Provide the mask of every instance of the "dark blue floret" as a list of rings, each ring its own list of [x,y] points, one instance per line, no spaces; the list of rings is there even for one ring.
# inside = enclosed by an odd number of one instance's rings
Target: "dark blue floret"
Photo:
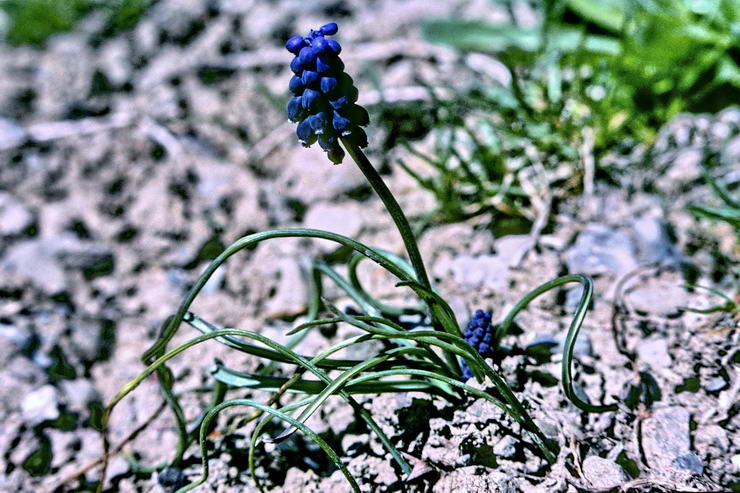
[[[336,147],[328,151],[328,156],[331,161],[335,163],[341,163],[345,155],[345,154],[344,150],[340,147]]]
[[[303,89],[304,89],[304,85],[300,77],[294,75],[291,79],[289,83],[289,88],[290,92],[297,95],[302,93]]]
[[[338,27],[336,23],[333,22],[331,23],[326,24],[320,28],[321,33],[325,35],[333,35],[337,33],[338,31]]]
[[[484,358],[493,356],[493,350],[491,343],[493,339],[494,329],[492,325],[492,313],[480,310],[475,311],[463,334],[465,340]],[[461,365],[463,372],[461,377],[463,381],[473,377],[473,373],[465,360],[463,358]]]
[[[303,65],[298,57],[295,57],[292,61],[290,65],[291,70],[296,74],[300,74]]]
[[[305,40],[300,36],[293,36],[287,41],[285,46],[287,50],[294,54],[298,54],[300,52],[301,48],[305,46]]]
[[[327,125],[327,120],[326,115],[323,111],[310,116],[307,120],[310,122],[311,129],[318,135],[322,134],[324,129]]]
[[[302,69],[304,69],[315,61],[317,54],[315,50],[311,47],[308,46],[301,49],[298,56],[298,59],[301,64]]]
[[[304,70],[301,77],[301,82],[302,82],[304,86],[308,86],[312,84],[319,78],[319,74],[317,72],[309,70]]]
[[[316,68],[317,72],[324,73],[328,72],[331,68],[330,62],[326,60],[323,56],[319,56],[316,60]]]
[[[320,86],[321,92],[327,94],[332,92],[337,86],[337,79],[333,77],[322,77],[320,82]]]
[[[288,117],[290,121],[295,122],[299,122],[302,111],[301,103],[302,99],[301,97],[292,97],[288,104]]]
[[[301,96],[302,102],[302,106],[306,109],[310,109],[315,106],[315,102],[320,95],[320,93],[310,88],[306,88],[303,93],[302,98]]]
[[[358,127],[351,131],[351,134],[347,134],[348,138],[356,145],[361,148],[367,147],[368,143],[367,136],[363,129]]]
[[[297,129],[297,135],[299,139],[302,144],[306,143],[310,139],[312,131],[310,123],[310,120],[306,119],[299,123]]]
[[[341,46],[337,41],[333,40],[328,40],[328,45],[331,51],[335,53],[335,54],[339,54],[341,51]]]
[[[346,105],[349,99],[345,96],[343,96],[336,99],[337,100],[330,101],[331,106],[335,109],[339,109]]]
[[[337,140],[335,136],[322,134],[318,136],[318,143],[325,151],[329,151],[333,149],[337,144]]]
[[[349,119],[343,117],[336,112],[334,112],[332,123],[333,128],[339,132],[343,132],[351,123]]]
[[[299,124],[296,133],[301,143],[307,147],[316,142],[326,151],[330,160],[338,165],[346,154],[340,146],[340,138],[360,147],[367,147],[367,136],[361,127],[369,124],[369,117],[366,110],[356,104],[358,92],[350,76],[344,72],[344,65],[338,55],[342,51],[339,43],[325,37],[336,34],[338,30],[336,23],[329,23],[316,30],[311,30],[306,37],[293,36],[286,43],[286,49],[295,55],[290,67],[295,74],[290,80],[289,89],[294,96],[288,104],[288,119]]]
[[[312,42],[312,46],[316,51],[318,54],[322,53],[330,49],[329,45],[328,40],[322,37],[318,37]]]

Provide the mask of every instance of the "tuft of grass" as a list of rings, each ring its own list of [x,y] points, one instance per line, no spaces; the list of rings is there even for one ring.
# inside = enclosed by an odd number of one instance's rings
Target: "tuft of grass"
[[[715,112],[736,103],[740,95],[740,69],[737,62],[737,25],[740,21],[740,4],[732,0],[717,0],[712,8],[689,0],[638,2],[630,0],[589,1],[583,0],[559,0],[537,3],[540,25],[490,24],[476,19],[430,20],[420,26],[426,39],[468,53],[491,55],[507,68],[512,81],[504,85],[471,67],[480,76],[466,88],[450,91],[453,95],[441,101],[430,87],[432,108],[386,105],[382,113],[396,118],[383,120],[394,146],[410,144],[432,133],[435,141],[426,160],[434,170],[424,175],[411,172],[418,184],[434,193],[438,204],[425,220],[455,222],[487,213],[495,223],[507,217],[534,220],[532,201],[548,201],[549,188],[561,196],[576,191],[595,176],[609,176],[600,165],[603,156],[640,143],[651,145],[659,128],[680,112]],[[534,175],[545,178],[544,186],[528,187],[524,196],[517,193]],[[592,155],[592,170],[583,164]]]

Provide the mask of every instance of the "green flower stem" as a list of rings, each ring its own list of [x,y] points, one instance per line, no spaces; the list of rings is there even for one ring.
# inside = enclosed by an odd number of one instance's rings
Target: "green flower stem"
[[[417,281],[431,290],[431,285],[415,238],[409,223],[399,204],[377,171],[360,148],[346,139],[341,138],[345,148],[367,179],[370,184],[384,204],[388,212],[391,216],[402,238],[410,260],[416,274]]]
[[[399,204],[377,171],[361,149],[347,139],[341,138],[342,142],[347,152],[351,156],[381,200],[392,218],[402,238],[411,263],[416,275],[416,280],[425,288],[432,292],[431,283],[429,279],[411,227]],[[434,325],[456,335],[461,335],[459,327],[456,320],[447,320],[455,323],[443,323],[442,321],[450,318],[448,314],[435,303],[428,303],[431,313]],[[456,357],[449,353],[445,353],[447,361],[453,370],[460,374],[460,368]]]

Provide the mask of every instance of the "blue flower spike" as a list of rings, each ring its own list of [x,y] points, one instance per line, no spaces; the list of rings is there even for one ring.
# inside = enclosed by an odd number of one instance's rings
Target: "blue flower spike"
[[[285,48],[295,56],[290,65],[295,75],[290,80],[289,89],[293,96],[288,105],[288,119],[298,125],[296,133],[301,144],[308,147],[317,141],[333,163],[340,164],[346,154],[340,145],[340,137],[346,138],[349,142],[360,147],[367,147],[367,136],[361,127],[366,126],[369,122],[368,111],[356,104],[358,93],[351,77],[344,72],[344,65],[338,55],[341,51],[341,45],[336,41],[325,37],[335,35],[338,31],[337,23],[328,23],[315,30],[311,30],[306,37],[293,36],[286,43]]]
[[[475,311],[463,334],[465,340],[484,358],[493,356],[493,349],[491,345],[495,329],[492,325],[492,313],[480,310]],[[461,365],[463,372],[461,378],[464,381],[473,377],[473,373],[467,363],[463,360]]]

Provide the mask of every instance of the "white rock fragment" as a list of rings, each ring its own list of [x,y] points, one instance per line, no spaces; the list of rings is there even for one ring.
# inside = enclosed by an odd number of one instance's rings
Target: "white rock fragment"
[[[35,425],[48,420],[53,420],[59,417],[58,404],[58,397],[57,390],[51,385],[45,385],[29,393],[23,400],[21,404],[22,413],[25,421],[31,425]]]
[[[626,482],[628,478],[621,466],[611,460],[595,456],[589,456],[583,461],[582,468],[585,477],[595,488],[602,489],[607,489],[614,488]]]
[[[498,442],[493,448],[493,453],[497,456],[502,458],[509,459],[513,457],[516,453],[516,445],[517,441],[513,436],[507,435]]]
[[[664,369],[670,367],[672,360],[669,353],[667,341],[662,337],[651,337],[644,340],[636,348],[639,360],[648,364],[654,370],[659,372]]]
[[[688,470],[694,472],[704,469],[700,459],[690,451],[691,444],[689,423],[690,419],[689,413],[685,408],[678,406],[672,406],[654,411],[653,415],[645,419],[643,423],[641,436],[643,449],[649,466],[657,473],[673,470]]]
[[[21,234],[24,230],[30,226],[33,220],[33,214],[24,206],[22,202],[9,193],[0,193],[0,236],[13,236]],[[2,139],[3,130],[0,121],[0,139]],[[0,143],[0,148],[2,147],[2,143]]]
[[[309,209],[304,219],[304,225],[308,228],[320,229],[340,234],[352,238],[356,237],[361,230],[363,225],[362,216],[359,205],[355,202],[350,202],[342,204],[337,204],[325,202],[321,202],[314,205]],[[340,246],[338,243],[327,240],[319,240],[318,243],[323,251],[331,251],[335,250]]]

